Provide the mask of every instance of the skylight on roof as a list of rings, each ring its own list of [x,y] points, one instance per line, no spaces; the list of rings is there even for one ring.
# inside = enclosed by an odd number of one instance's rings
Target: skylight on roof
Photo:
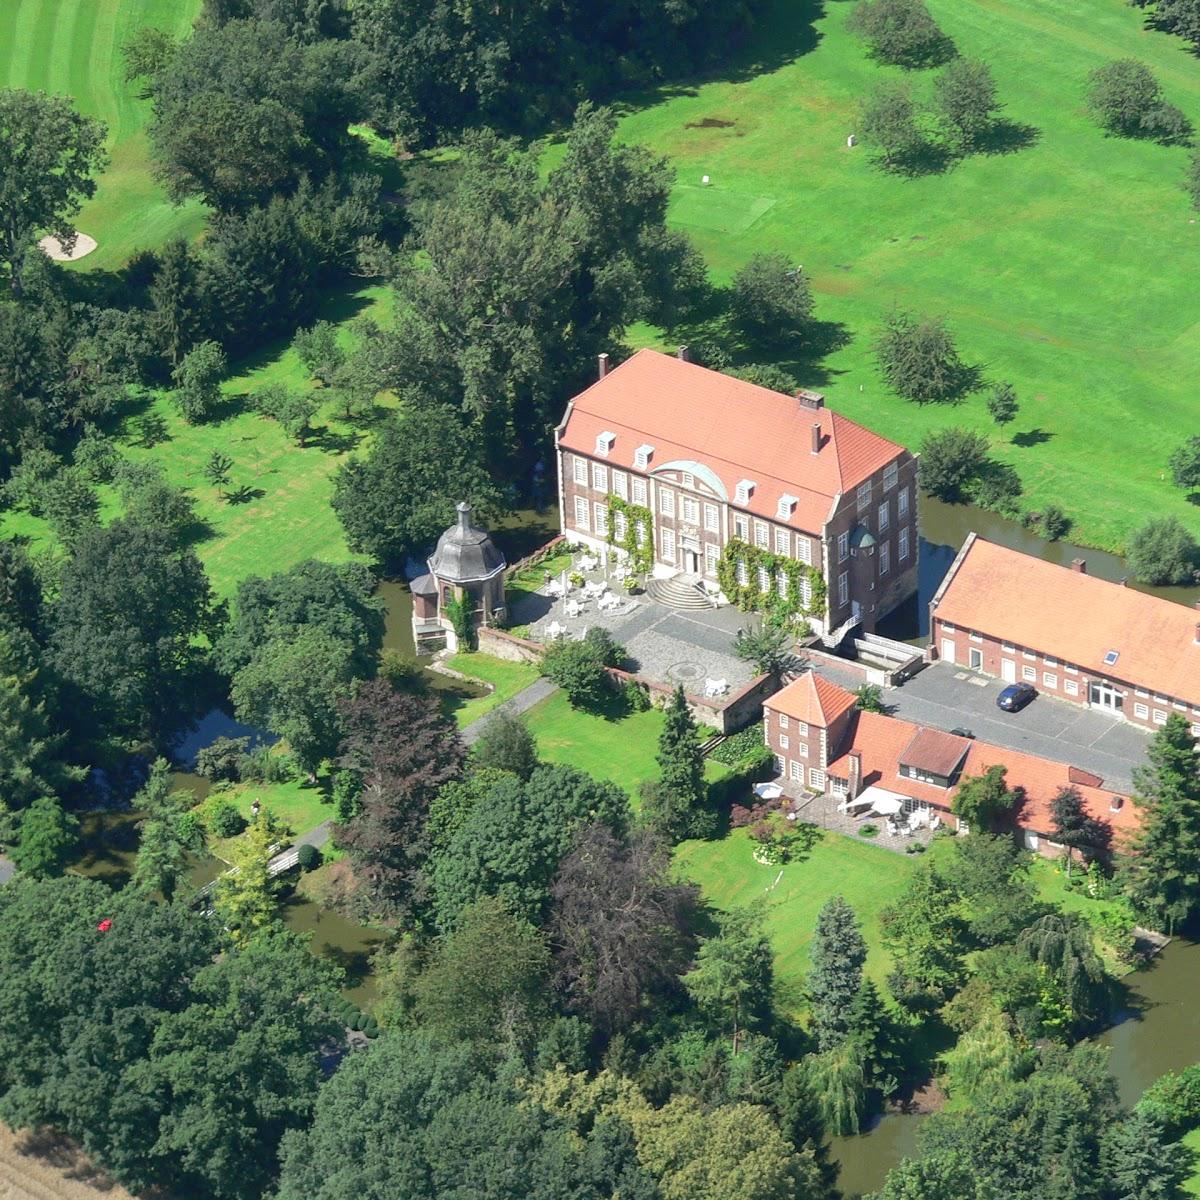
[[[1111,650],[1106,653],[1103,661],[1105,665],[1112,666],[1117,663],[1119,656],[1119,651]]]

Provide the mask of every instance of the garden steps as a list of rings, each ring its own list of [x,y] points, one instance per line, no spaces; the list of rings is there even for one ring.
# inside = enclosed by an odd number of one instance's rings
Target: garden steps
[[[713,608],[713,603],[699,582],[689,576],[677,575],[667,579],[651,579],[646,586],[646,591],[649,597],[656,602],[672,608],[686,610],[703,610]]]

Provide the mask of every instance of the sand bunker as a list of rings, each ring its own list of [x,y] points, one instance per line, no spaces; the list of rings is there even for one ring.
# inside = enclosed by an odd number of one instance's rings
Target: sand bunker
[[[38,245],[52,260],[68,262],[76,261],[86,256],[97,248],[97,243],[95,239],[85,234],[77,232],[73,249],[68,254],[57,237],[49,235],[39,240]]]

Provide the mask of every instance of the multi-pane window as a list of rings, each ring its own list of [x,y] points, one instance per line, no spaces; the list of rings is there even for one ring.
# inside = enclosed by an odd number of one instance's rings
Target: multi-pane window
[[[586,486],[588,481],[587,461],[579,457],[573,458],[573,478],[575,483],[581,485]]]
[[[1036,668],[1029,666],[1023,666],[1022,671],[1023,679],[1030,682],[1036,682],[1037,674]]]
[[[614,536],[617,541],[623,543],[626,537],[628,529],[628,524],[626,516],[623,512],[617,511],[613,513],[614,532]]]
[[[765,549],[769,549],[769,529],[765,522],[759,521],[755,521],[754,525],[756,546]]]
[[[910,532],[907,526],[900,530],[899,539],[899,558],[901,562],[905,561],[909,557],[910,549]]]
[[[735,536],[743,541],[748,540],[749,534],[749,520],[745,515],[735,514],[734,519],[734,524]]]
[[[660,512],[664,515],[673,517],[675,512],[674,501],[674,493],[666,488],[659,488],[659,504]]]
[[[893,462],[888,464],[885,468],[883,476],[883,487],[886,492],[895,487],[898,481],[898,464]]]
[[[790,547],[790,534],[787,529],[775,529],[775,553],[782,555],[788,555]]]
[[[715,577],[717,575],[719,558],[719,549],[717,545],[710,543],[705,543],[705,574]]]
[[[871,481],[868,480],[858,486],[856,495],[857,501],[857,511],[861,513],[868,509],[871,502],[872,488]]]
[[[806,741],[798,741],[796,748],[801,757],[807,758],[809,755],[809,747]]]
[[[803,535],[796,535],[796,556],[800,562],[807,564],[811,564],[812,560],[812,544],[809,538]]]
[[[907,488],[903,488],[898,494],[897,503],[898,516],[902,519],[907,515],[909,506],[909,492]]]
[[[716,505],[707,503],[704,506],[704,527],[706,531],[713,532],[719,532],[720,528],[719,519],[719,511]]]
[[[575,528],[586,532],[589,528],[589,513],[588,502],[584,499],[580,497],[576,497],[574,501],[574,520]]]
[[[592,467],[592,485],[595,490],[603,492],[607,492],[608,482],[608,471],[607,467],[593,462]]]
[[[776,572],[776,589],[779,595],[786,600],[788,593],[789,580],[787,572],[780,570]]]
[[[817,768],[809,768],[809,784],[813,789],[824,790],[825,776],[823,771]]]
[[[843,532],[838,535],[837,544],[838,562],[844,562],[848,556],[849,548],[849,536],[848,532]]]
[[[788,735],[784,734],[780,734],[778,740],[780,749],[786,750],[790,748],[790,741]]]
[[[646,505],[647,497],[647,485],[645,480],[640,478],[634,477],[631,482],[631,486],[632,502],[644,506]]]
[[[698,523],[699,517],[699,508],[698,501],[694,498],[690,496],[681,496],[683,520],[693,524]]]
[[[1056,674],[1049,672],[1043,672],[1043,685],[1050,688],[1057,688],[1058,684],[1058,678]]]
[[[812,605],[812,586],[808,576],[802,576],[800,583],[800,599],[806,610]]]
[[[778,724],[781,729],[789,729],[790,721],[788,714],[779,711],[778,716]]]
[[[886,500],[878,506],[878,529],[881,533],[887,531],[890,526],[890,505]]]
[[[843,606],[848,602],[849,596],[849,572],[842,572],[838,578],[838,592],[839,604]]]
[[[887,541],[880,544],[879,553],[879,574],[883,575],[888,573],[890,569],[890,545]]]
[[[802,782],[804,769],[803,764],[793,760],[790,764],[790,768],[789,772],[791,780]]]
[[[597,501],[593,504],[594,530],[598,535],[607,536],[608,518],[608,513],[607,506],[603,503]]]
[[[675,560],[675,537],[673,529],[663,528],[660,531],[660,543],[661,557],[666,561],[673,564]]]
[[[615,494],[622,499],[628,500],[628,475],[622,471],[613,470],[612,475],[612,487]]]
[[[736,567],[736,577],[739,585],[744,587],[748,585],[749,581],[748,569],[746,563],[742,560],[738,560]]]
[[[760,592],[767,592],[770,587],[771,582],[769,574],[765,567],[759,566],[757,569],[757,581]]]

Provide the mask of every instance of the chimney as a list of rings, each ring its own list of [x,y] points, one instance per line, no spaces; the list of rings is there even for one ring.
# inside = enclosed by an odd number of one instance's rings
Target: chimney
[[[1117,813],[1122,809],[1124,802],[1124,797],[1117,795],[1111,797],[1110,806],[1110,812]]]
[[[1123,577],[1118,581],[1118,585],[1122,587],[1127,587],[1127,581],[1128,577]]]
[[[682,345],[678,347],[676,354],[677,359],[683,362],[691,362],[689,346],[685,345]]]
[[[1073,559],[1070,565],[1071,570],[1081,574],[1087,574],[1086,560],[1080,557]]]
[[[794,394],[801,407],[816,410],[824,407],[824,396],[820,393],[804,389],[800,389]]]
[[[852,801],[857,799],[862,789],[862,755],[860,750],[850,750],[848,757],[848,785],[847,800]]]
[[[607,352],[598,354],[598,378],[602,380],[606,377],[609,367],[609,356]]]
[[[815,455],[819,454],[822,441],[822,428],[820,423],[813,423],[811,427],[811,453]]]
[[[1200,646],[1200,622],[1197,622],[1195,627],[1194,636],[1194,643]]]

